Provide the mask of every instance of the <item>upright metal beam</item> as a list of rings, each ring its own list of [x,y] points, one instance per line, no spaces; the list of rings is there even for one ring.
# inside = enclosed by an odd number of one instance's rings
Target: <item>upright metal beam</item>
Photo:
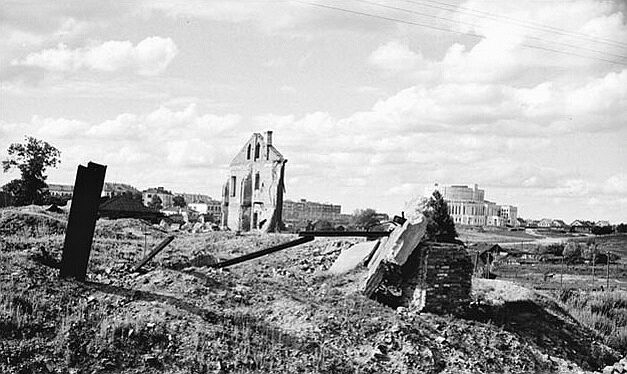
[[[79,165],[74,186],[71,206],[65,238],[60,273],[60,277],[74,278],[80,281],[85,280],[93,238],[99,205],[107,166],[89,162],[87,167]]]
[[[309,242],[314,240],[314,237],[310,236],[307,236],[285,243],[272,247],[238,257],[221,262],[210,266],[210,267],[215,268],[221,268],[237,264],[260,257],[285,249]]]
[[[147,263],[155,256],[174,240],[175,236],[170,236],[166,238],[160,243],[143,259],[133,268],[133,272],[137,271]]]
[[[390,235],[390,231],[301,231],[298,236],[305,237],[362,237],[373,238],[386,237]]]

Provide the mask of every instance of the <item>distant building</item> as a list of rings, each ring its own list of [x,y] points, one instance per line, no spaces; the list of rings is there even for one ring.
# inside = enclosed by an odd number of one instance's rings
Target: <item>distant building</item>
[[[48,184],[48,192],[49,192],[51,196],[58,197],[64,197],[71,198],[73,194],[73,185],[57,184]]]
[[[164,189],[164,187],[158,187],[156,188],[150,188],[142,192],[142,201],[145,206],[149,206],[150,203],[154,197],[154,196],[158,196],[161,200],[162,208],[170,208],[173,204],[173,199],[174,195],[169,191]]]
[[[187,204],[196,203],[208,203],[212,201],[214,201],[210,196],[202,194],[188,193],[174,193],[175,196],[182,196]]]
[[[591,233],[594,226],[595,225],[591,222],[584,220],[574,220],[570,225],[570,230],[571,232],[584,233]]]
[[[517,207],[510,205],[498,205],[493,202],[485,200],[485,192],[475,184],[472,188],[465,185],[443,185],[435,184],[434,189],[440,192],[448,206],[449,213],[456,224],[478,226],[518,226],[517,213]],[[431,196],[432,189],[425,192]]]
[[[201,214],[211,214],[214,218],[215,222],[221,221],[222,213],[222,202],[215,200],[210,200],[206,202],[187,203],[187,206],[192,209]]]
[[[607,227],[611,226],[610,222],[606,220],[600,220],[595,223],[595,226],[600,227]]]
[[[558,219],[542,218],[538,223],[538,227],[541,228],[547,228],[559,230],[568,229],[568,225],[563,221]]]
[[[235,157],[230,164],[230,173],[227,181],[223,188],[222,225],[234,231],[242,231],[261,230],[267,232],[280,231],[283,225],[282,216],[284,185],[284,175],[286,160],[283,156],[273,145],[273,131],[267,131],[265,137],[257,132],[253,134]]]
[[[123,194],[139,195],[142,193],[134,187],[127,184],[119,183],[105,182],[102,191],[101,196],[106,197],[111,197],[125,195]],[[58,197],[64,197],[71,198],[73,194],[74,185],[58,184],[48,184],[48,190],[51,196]]]
[[[327,221],[336,226],[342,226],[346,227],[349,223],[351,215],[341,213],[341,206],[333,204],[308,201],[305,198],[298,201],[287,200],[283,202],[283,220],[286,225],[292,229],[299,230],[306,228],[307,225],[316,221]]]
[[[127,184],[119,183],[105,182],[103,188],[102,196],[112,197],[116,196],[120,196],[126,194],[137,195],[141,195],[141,192],[134,187]]]
[[[105,217],[113,219],[122,218],[133,218],[144,219],[157,224],[163,216],[159,211],[145,207],[139,198],[135,198],[130,195],[126,194],[112,197],[104,200],[100,205],[98,214],[102,217]]]

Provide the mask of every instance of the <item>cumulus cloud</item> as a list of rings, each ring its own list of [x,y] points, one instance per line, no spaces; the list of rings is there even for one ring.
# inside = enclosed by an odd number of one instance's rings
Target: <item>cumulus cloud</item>
[[[123,70],[132,70],[141,75],[155,75],[163,72],[178,53],[177,46],[171,38],[155,37],[146,38],[135,45],[129,41],[107,41],[99,44],[95,43],[83,48],[71,49],[61,42],[56,47],[28,54],[25,58],[13,61],[13,65],[33,66],[53,71],[69,72],[84,69],[107,72]]]
[[[422,60],[422,56],[418,53],[412,51],[407,45],[395,40],[394,40],[380,46],[372,52],[368,59],[370,63],[385,70],[394,71],[396,72],[416,69]]]

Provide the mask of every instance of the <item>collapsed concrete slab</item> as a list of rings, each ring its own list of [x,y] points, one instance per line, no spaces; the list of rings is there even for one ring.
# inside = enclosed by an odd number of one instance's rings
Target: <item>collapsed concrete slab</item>
[[[402,226],[398,226],[390,235],[384,245],[380,246],[372,257],[368,264],[368,273],[362,287],[364,294],[371,297],[377,289],[391,268],[399,268],[404,264],[423,238],[427,227],[427,221],[425,216],[418,210],[414,210]]]
[[[379,240],[372,240],[374,241],[369,241],[358,243],[342,251],[331,267],[328,271],[329,274],[337,275],[346,273],[366,263],[381,244]]]

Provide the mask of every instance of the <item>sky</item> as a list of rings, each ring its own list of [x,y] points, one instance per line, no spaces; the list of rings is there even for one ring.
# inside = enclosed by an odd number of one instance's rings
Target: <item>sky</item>
[[[159,186],[179,192],[203,193],[219,199],[222,184],[228,179],[228,164],[253,132],[274,131],[274,145],[286,158],[286,198],[339,203],[345,212],[368,207],[398,215],[406,201],[424,194],[434,183],[480,185],[489,201],[518,206],[520,217],[627,221],[627,175],[625,171],[627,134],[627,3],[623,0],[523,0],[519,1],[469,0],[294,0],[54,1],[0,1],[0,158],[5,159],[8,146],[30,136],[47,141],[61,151],[61,165],[48,171],[48,183],[73,183],[77,166],[91,161],[107,165],[106,181],[128,183],[142,189]],[[20,176],[14,173],[0,173],[0,186]]]

